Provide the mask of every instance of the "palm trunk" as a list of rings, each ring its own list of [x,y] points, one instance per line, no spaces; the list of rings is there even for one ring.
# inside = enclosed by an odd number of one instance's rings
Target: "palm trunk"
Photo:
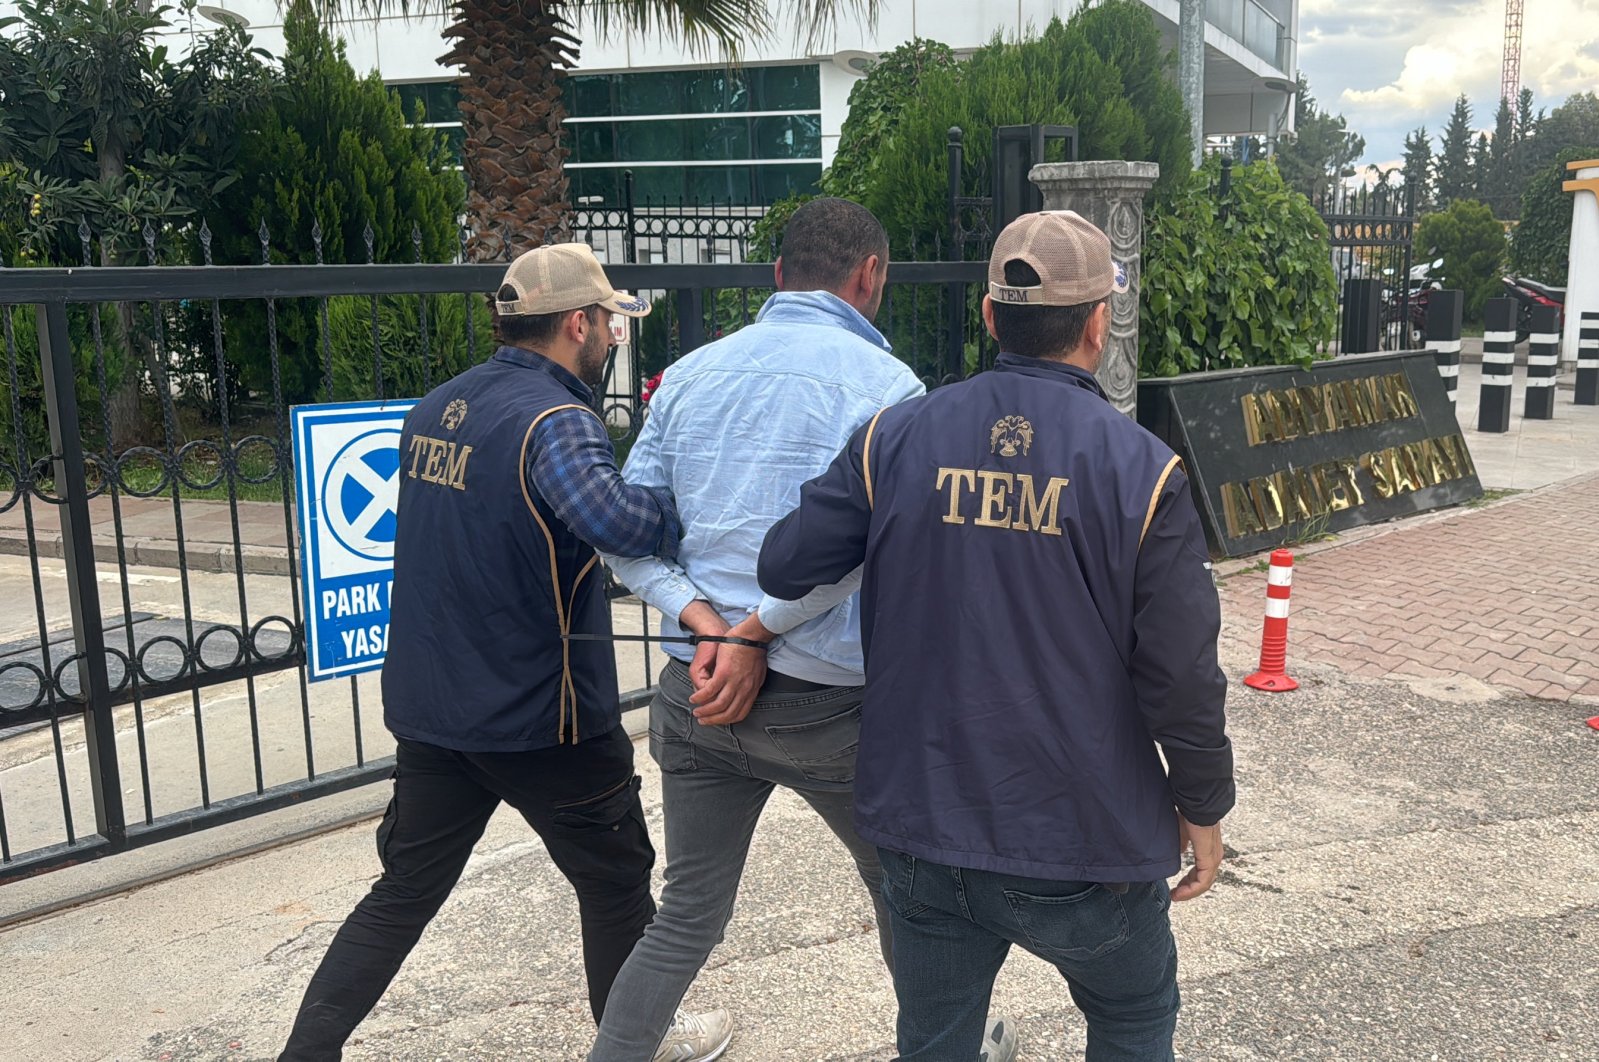
[[[564,105],[561,88],[566,70],[575,62],[578,44],[562,14],[562,0],[457,0],[454,23],[444,32],[455,44],[439,62],[463,68],[460,112],[465,133],[464,164],[468,184],[467,217],[470,232],[466,255],[473,261],[502,260],[533,247],[570,238],[568,184],[563,167],[569,152],[563,142]]]

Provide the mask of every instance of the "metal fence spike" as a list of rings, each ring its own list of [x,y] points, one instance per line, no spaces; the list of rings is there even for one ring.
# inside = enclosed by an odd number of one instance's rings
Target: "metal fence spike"
[[[369,219],[364,224],[363,237],[367,252],[367,259],[369,265],[375,262],[375,232]]]
[[[257,233],[261,248],[263,265],[270,265],[270,232],[264,216],[260,221]]]
[[[207,220],[203,219],[198,234],[203,254],[204,264],[213,265],[212,254],[212,247],[213,237]]]
[[[319,219],[315,219],[312,228],[311,233],[314,246],[316,264],[323,264],[323,230]]]

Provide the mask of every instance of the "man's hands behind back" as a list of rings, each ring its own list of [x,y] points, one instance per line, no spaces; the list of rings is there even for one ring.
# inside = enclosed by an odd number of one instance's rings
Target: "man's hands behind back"
[[[699,646],[690,672],[697,691],[691,696],[696,719],[703,725],[728,725],[742,721],[747,717],[765,680],[767,672],[767,652],[763,649],[723,643],[709,643]],[[757,615],[753,615],[728,631],[727,635],[765,643],[775,636],[761,624]]]

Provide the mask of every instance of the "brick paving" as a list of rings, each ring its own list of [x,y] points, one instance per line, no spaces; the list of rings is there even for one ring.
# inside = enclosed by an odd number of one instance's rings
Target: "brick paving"
[[[1331,664],[1354,676],[1443,678],[1462,675],[1545,699],[1599,701],[1599,474],[1589,474],[1476,510],[1465,510],[1441,519],[1402,525],[1387,533],[1311,553],[1296,562],[1290,629],[1290,669],[1294,660]],[[1265,576],[1251,573],[1230,575],[1222,586],[1224,607],[1233,630],[1252,629],[1244,617],[1263,612]]]

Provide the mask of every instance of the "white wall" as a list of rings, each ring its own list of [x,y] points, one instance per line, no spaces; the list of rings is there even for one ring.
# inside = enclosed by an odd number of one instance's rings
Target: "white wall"
[[[1570,239],[1569,271],[1565,307],[1565,322],[1562,346],[1563,360],[1575,361],[1583,312],[1599,313],[1599,194],[1591,190],[1579,190],[1573,193],[1573,220]],[[1570,179],[1580,181],[1599,180],[1599,166],[1591,166],[1569,173]]]

